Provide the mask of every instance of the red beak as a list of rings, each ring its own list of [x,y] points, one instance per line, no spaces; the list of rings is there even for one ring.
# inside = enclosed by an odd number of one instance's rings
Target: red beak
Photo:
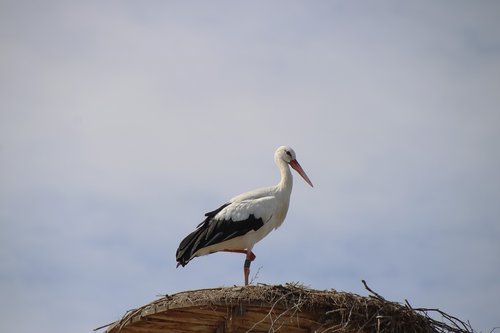
[[[290,166],[299,173],[306,182],[312,187],[313,187],[313,185],[309,178],[306,174],[305,172],[300,165],[297,160],[293,160],[291,161],[290,162]]]

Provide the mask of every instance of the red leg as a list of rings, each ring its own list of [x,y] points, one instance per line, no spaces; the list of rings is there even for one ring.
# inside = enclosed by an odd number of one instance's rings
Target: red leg
[[[226,252],[237,253],[241,253],[246,254],[247,252],[247,250],[222,250],[219,252]]]
[[[250,272],[250,265],[253,260],[255,260],[256,256],[251,250],[222,250],[222,252],[226,252],[241,253],[246,254],[246,259],[244,265],[244,270],[245,286],[249,285],[248,284],[248,280]]]
[[[248,280],[250,272],[250,267],[251,263],[256,257],[254,253],[250,250],[247,250],[246,253],[246,259],[244,265],[244,272],[245,282],[245,286],[248,286]]]

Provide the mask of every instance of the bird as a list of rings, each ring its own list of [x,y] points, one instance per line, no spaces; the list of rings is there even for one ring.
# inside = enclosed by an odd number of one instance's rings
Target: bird
[[[275,151],[274,160],[280,172],[281,179],[277,185],[258,189],[244,193],[234,197],[218,208],[205,214],[205,219],[188,235],[182,240],[176,252],[177,267],[187,265],[193,258],[217,252],[229,252],[242,253],[246,255],[243,268],[245,286],[248,286],[251,262],[257,257],[252,251],[255,244],[261,240],[273,230],[281,226],[287,214],[293,183],[291,167],[313,188],[313,184],[297,160],[295,151],[288,146],[281,146]]]

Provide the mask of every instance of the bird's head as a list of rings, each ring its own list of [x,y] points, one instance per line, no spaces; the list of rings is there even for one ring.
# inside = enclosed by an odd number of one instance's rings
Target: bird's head
[[[288,164],[301,175],[304,180],[312,187],[314,186],[296,159],[296,155],[294,151],[291,147],[285,146],[281,146],[276,150],[275,155],[275,159],[276,163],[280,163],[282,161]]]

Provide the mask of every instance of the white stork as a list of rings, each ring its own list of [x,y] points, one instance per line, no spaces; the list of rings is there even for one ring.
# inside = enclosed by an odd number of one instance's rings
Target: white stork
[[[281,146],[276,151],[274,156],[275,162],[280,170],[281,180],[276,186],[267,187],[241,194],[233,198],[227,203],[215,210],[205,214],[205,220],[197,226],[196,230],[183,239],[178,248],[176,254],[177,265],[185,266],[192,258],[220,251],[244,253],[246,257],[244,268],[245,286],[248,285],[248,279],[250,271],[250,264],[256,257],[252,250],[253,246],[273,230],[278,228],[283,222],[287,213],[293,182],[289,165],[299,173],[312,188],[312,183],[296,159],[294,150],[286,146]]]

